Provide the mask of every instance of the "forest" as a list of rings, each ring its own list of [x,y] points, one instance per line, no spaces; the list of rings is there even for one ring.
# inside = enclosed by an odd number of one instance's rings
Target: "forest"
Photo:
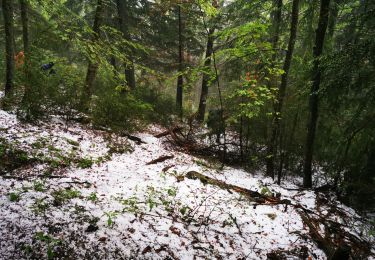
[[[0,259],[309,259],[375,259],[375,1],[369,0],[0,0]]]

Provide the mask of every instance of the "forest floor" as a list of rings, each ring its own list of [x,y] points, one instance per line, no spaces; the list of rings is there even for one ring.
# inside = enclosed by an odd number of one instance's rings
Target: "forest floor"
[[[165,137],[156,139],[155,134],[162,132],[161,128],[152,125],[147,131],[136,134],[143,142],[134,141],[73,122],[67,122],[57,117],[33,125],[19,122],[13,114],[0,110],[0,201],[0,259],[54,259],[208,259],[274,259],[275,255],[285,259],[327,259],[326,255],[311,237],[311,231],[302,218],[298,208],[303,208],[327,220],[339,223],[350,235],[371,244],[375,238],[369,234],[369,228],[355,211],[337,202],[332,202],[328,196],[305,190],[298,190],[295,184],[285,181],[281,188],[261,173],[250,173],[243,170],[229,167],[221,168],[218,164],[177,151],[167,143]],[[196,179],[187,178],[187,173],[199,173],[212,179],[254,191],[270,197],[278,193],[291,204],[256,203],[241,193]],[[163,156],[169,156],[166,160],[159,162],[152,161]],[[323,234],[325,226],[320,224],[315,227]],[[375,254],[375,245],[370,250]]]

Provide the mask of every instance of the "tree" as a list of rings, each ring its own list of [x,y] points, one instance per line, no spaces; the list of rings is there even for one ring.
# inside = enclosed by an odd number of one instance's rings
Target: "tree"
[[[210,72],[209,74],[211,63],[211,57],[213,53],[214,36],[213,36],[215,29],[214,27],[208,29],[207,42],[207,43],[204,66],[205,66],[205,70],[203,74],[203,76],[201,88],[201,92],[199,105],[197,119],[200,123],[204,121],[208,91],[209,84],[210,78]]]
[[[89,59],[89,63],[88,65],[85,83],[84,88],[84,92],[82,98],[83,105],[84,109],[88,109],[88,103],[92,95],[93,91],[93,86],[95,78],[97,73],[98,67],[98,62]],[[93,31],[92,41],[94,44],[99,41],[100,37],[100,27],[102,22],[104,9],[104,5],[103,0],[98,0],[97,2],[95,15],[93,27],[92,29]]]
[[[271,39],[272,47],[274,53],[272,56],[272,61],[271,67],[274,67],[277,56],[277,51],[279,39],[281,18],[282,12],[283,1],[281,0],[274,0],[273,3],[273,8],[275,9],[272,16],[273,20],[272,23],[272,35]],[[271,177],[274,178],[274,166],[275,152],[273,136],[271,137],[269,141],[268,148],[268,152],[267,150],[268,155],[266,159],[266,174]]]
[[[183,78],[182,74],[183,66],[183,50],[182,29],[181,8],[180,4],[179,6],[178,4],[178,46],[179,52],[178,57],[179,55],[179,64],[178,69],[179,73],[177,81],[176,98],[176,105],[177,111],[179,114],[181,119],[183,115]]]
[[[27,0],[20,0],[21,18],[23,36],[23,40],[24,52],[26,57],[28,56],[30,52],[29,35],[28,22],[29,24],[28,11],[28,5]]]
[[[120,29],[124,36],[125,40],[130,41],[131,39],[128,26],[130,16],[129,18],[128,12],[129,6],[127,5],[127,1],[123,0],[117,0],[117,7],[119,22]],[[131,90],[134,90],[136,86],[135,78],[135,74],[133,56],[130,50],[128,53],[128,60],[125,65],[125,77],[127,85]]]
[[[304,164],[304,173],[303,186],[306,188],[312,188],[312,161],[315,135],[318,117],[318,102],[319,100],[318,93],[321,81],[321,76],[322,72],[320,66],[320,57],[323,51],[324,40],[327,28],[329,15],[329,8],[330,0],[321,0],[320,7],[320,12],[317,30],[316,31],[315,44],[313,50],[313,56],[312,83],[310,92],[309,105],[309,112],[308,131],[306,139],[305,147]]]
[[[5,95],[8,97],[13,89],[13,81],[15,68],[14,55],[15,54],[13,41],[14,37],[14,33],[13,10],[13,1],[9,0],[3,0],[2,5],[4,21],[5,37],[5,47],[6,65],[5,88]]]
[[[286,55],[283,67],[284,74],[283,72],[282,76],[281,81],[276,102],[274,105],[273,123],[272,130],[270,145],[271,165],[271,175],[274,179],[274,160],[276,152],[275,152],[277,145],[277,141],[280,134],[280,123],[283,104],[286,93],[286,90],[288,82],[288,77],[292,59],[293,55],[294,48],[296,40],[298,23],[299,9],[299,0],[293,0],[292,11],[291,23],[290,30],[290,36]],[[280,185],[281,177],[281,172],[279,172],[278,177],[278,182]]]

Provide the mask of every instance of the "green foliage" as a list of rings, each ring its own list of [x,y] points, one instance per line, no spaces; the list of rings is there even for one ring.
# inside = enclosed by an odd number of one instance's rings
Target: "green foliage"
[[[146,119],[146,115],[152,110],[152,106],[135,98],[132,94],[128,93],[121,93],[115,90],[109,90],[98,97],[93,100],[92,120],[94,124],[102,126],[110,126],[113,130],[118,131],[125,129],[130,130],[134,130],[142,121]]]
[[[12,171],[25,165],[29,164],[34,161],[34,158],[31,158],[28,154],[28,153],[18,148],[17,149],[17,144],[13,144],[2,138],[0,138],[0,173],[4,173],[2,174],[8,173]]]
[[[56,206],[60,206],[72,199],[80,197],[81,195],[80,191],[68,188],[69,189],[62,188],[61,189],[54,191],[51,194],[54,199],[54,205]]]
[[[275,98],[276,89],[268,87],[259,83],[257,79],[256,80],[257,75],[253,75],[253,79],[249,73],[248,71],[245,78],[241,83],[234,91],[234,92],[230,97],[233,101],[231,102],[239,102],[233,115],[233,120],[242,116],[251,119],[260,115],[263,107]]]
[[[45,214],[45,213],[50,207],[50,203],[47,202],[45,198],[40,198],[42,199],[36,199],[33,205],[30,207],[32,211],[36,214]]]
[[[18,202],[20,200],[21,194],[20,192],[11,192],[7,195],[9,196],[9,200],[12,202]]]
[[[47,259],[51,260],[54,259],[55,254],[54,249],[55,246],[61,244],[62,242],[62,240],[53,238],[53,237],[43,232],[37,232],[35,235],[35,239],[42,242],[46,244],[47,248],[47,253],[46,251]]]
[[[35,191],[40,192],[42,192],[46,190],[45,186],[45,182],[43,181],[39,181],[35,180],[33,183],[33,187]]]
[[[123,212],[137,213],[139,211],[138,202],[139,204],[137,197],[130,197],[126,199],[119,199],[120,203],[124,205]]]
[[[94,161],[90,158],[79,158],[76,162],[78,167],[83,169],[90,168],[91,168],[94,163]]]
[[[87,198],[87,200],[94,202],[94,203],[98,201],[97,193],[94,192],[90,193],[90,194]]]
[[[115,211],[111,211],[109,212],[105,212],[104,214],[107,218],[107,223],[108,227],[113,227],[115,223],[114,221],[119,213],[120,212]]]

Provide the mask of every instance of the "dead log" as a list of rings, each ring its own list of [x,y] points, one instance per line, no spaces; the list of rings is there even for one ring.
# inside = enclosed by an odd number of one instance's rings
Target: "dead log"
[[[171,134],[182,130],[183,128],[180,126],[176,126],[170,129],[168,129],[168,130],[158,134],[154,135],[154,137],[159,138],[166,136]]]
[[[273,204],[271,205],[280,204],[285,204],[290,205],[291,203],[292,202],[286,199],[282,200],[279,198],[265,195],[258,192],[234,185],[225,183],[224,181],[217,180],[194,171],[189,171],[185,176],[186,178],[193,179],[199,179],[204,185],[208,184],[216,186],[220,188],[225,189],[229,191],[233,191],[245,196],[251,200],[259,204]]]
[[[312,239],[323,252],[329,257],[333,255],[335,251],[335,247],[333,243],[327,238],[323,237],[319,232],[317,228],[318,225],[314,224],[315,219],[311,218],[303,209],[299,211],[300,215],[304,224],[309,228],[309,232],[310,236]]]
[[[176,165],[169,165],[167,166],[162,169],[162,172],[166,172],[170,169]]]
[[[144,142],[141,138],[125,133],[121,133],[123,134],[119,134],[121,135],[119,136],[126,137],[130,140],[134,141],[137,145],[144,144],[146,144],[146,142]]]
[[[175,157],[172,155],[164,155],[166,156],[162,156],[147,163],[145,164],[148,165],[159,163],[173,158]]]

